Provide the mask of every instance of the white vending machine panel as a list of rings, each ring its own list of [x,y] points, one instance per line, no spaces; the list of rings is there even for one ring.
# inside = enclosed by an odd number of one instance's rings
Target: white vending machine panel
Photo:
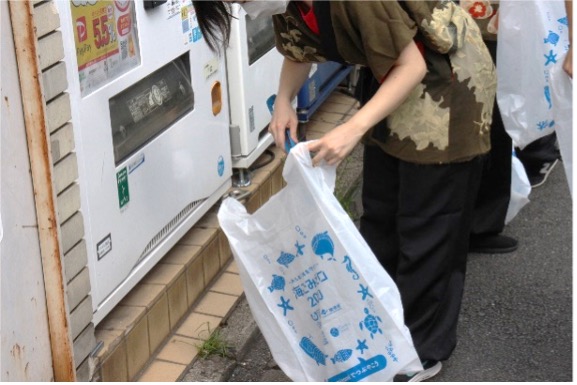
[[[93,321],[96,325],[219,199],[224,195],[231,185],[232,167],[225,63],[208,48],[202,37],[190,1],[157,2],[158,6],[146,9],[143,1],[73,1],[56,1],[62,18],[62,31],[65,47],[70,96],[79,167],[79,175],[94,315]]]
[[[238,4],[233,4],[232,9],[233,16],[231,28],[230,45],[226,51],[231,127],[231,140],[233,168],[247,168],[273,143],[273,139],[267,130],[271,117],[267,104],[268,98],[277,93],[283,57],[276,49],[272,20],[269,16],[252,20]]]

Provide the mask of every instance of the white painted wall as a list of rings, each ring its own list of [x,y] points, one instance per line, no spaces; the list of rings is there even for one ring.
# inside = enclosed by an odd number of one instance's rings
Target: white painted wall
[[[4,235],[0,240],[0,350],[1,354],[0,367],[0,381],[52,381],[53,377],[41,260],[31,179],[16,63],[8,5],[8,1],[0,1],[1,104],[0,123],[0,217]]]

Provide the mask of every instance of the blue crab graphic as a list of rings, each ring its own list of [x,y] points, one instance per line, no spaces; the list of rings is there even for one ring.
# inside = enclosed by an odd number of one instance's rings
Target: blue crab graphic
[[[363,330],[363,327],[367,329],[370,333],[371,339],[374,339],[374,335],[378,333],[383,334],[382,330],[379,327],[379,323],[382,323],[382,320],[378,316],[370,314],[369,308],[364,309],[366,316],[359,324],[360,329]]]
[[[335,260],[334,255],[334,244],[332,240],[327,231],[317,234],[313,237],[311,245],[315,254],[323,259],[325,254],[330,254],[329,260]]]

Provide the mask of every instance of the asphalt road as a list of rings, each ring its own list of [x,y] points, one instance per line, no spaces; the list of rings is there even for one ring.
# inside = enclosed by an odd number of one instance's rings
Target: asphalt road
[[[491,382],[512,381],[567,382],[573,379],[572,366],[572,203],[562,164],[558,163],[544,185],[533,190],[530,196],[531,201],[506,228],[505,233],[519,240],[519,249],[513,253],[498,255],[470,254],[464,296],[458,333],[458,345],[451,358],[443,363],[443,371],[431,381],[448,382]],[[252,324],[255,331],[243,348],[243,353],[233,360],[217,358],[210,362],[209,369],[199,369],[211,373],[222,371],[218,381],[241,382],[277,382],[290,381],[277,366],[257,328]],[[251,315],[245,302],[244,307],[244,321],[228,322],[233,335],[239,333],[239,324],[248,325],[247,320]],[[192,373],[184,381],[199,380]]]

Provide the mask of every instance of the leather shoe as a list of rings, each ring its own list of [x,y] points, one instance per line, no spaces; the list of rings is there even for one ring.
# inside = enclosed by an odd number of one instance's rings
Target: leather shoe
[[[509,253],[515,251],[518,247],[518,241],[510,237],[502,235],[471,235],[469,242],[469,252],[474,253],[497,254]]]

